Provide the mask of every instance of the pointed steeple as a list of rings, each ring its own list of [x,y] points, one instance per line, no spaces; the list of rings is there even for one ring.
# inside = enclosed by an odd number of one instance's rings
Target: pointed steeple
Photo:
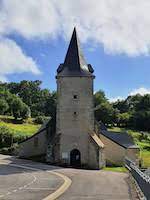
[[[94,71],[91,65],[87,64],[84,58],[82,51],[80,47],[80,43],[77,35],[76,28],[74,28],[70,43],[68,49],[65,59],[64,63],[60,65],[58,69],[57,68],[58,75],[63,76],[93,76],[92,74]]]

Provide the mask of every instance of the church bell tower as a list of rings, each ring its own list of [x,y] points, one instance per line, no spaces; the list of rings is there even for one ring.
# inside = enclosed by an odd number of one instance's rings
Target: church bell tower
[[[82,52],[77,34],[75,27],[72,36],[65,59],[64,63],[59,66],[57,70],[57,77],[56,75],[57,83],[57,91],[58,97],[56,117],[56,134],[59,138],[55,151],[55,162],[67,165],[76,166],[88,166],[93,167],[98,166],[98,162],[97,155],[98,150],[90,140],[89,131],[94,131],[94,114],[93,107],[94,109],[93,96],[93,80],[95,76],[93,74],[94,71],[91,65],[86,63]]]

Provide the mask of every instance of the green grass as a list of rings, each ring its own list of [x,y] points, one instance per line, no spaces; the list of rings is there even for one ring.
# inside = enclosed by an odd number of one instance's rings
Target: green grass
[[[26,136],[30,136],[37,132],[38,128],[39,130],[40,125],[34,124],[32,122],[30,123],[21,123],[23,124],[17,123],[19,124],[15,123],[11,123],[13,122],[13,117],[4,117],[3,119],[3,116],[0,116],[0,126],[5,126],[12,130],[15,135],[17,136],[22,135]]]
[[[104,170],[107,171],[120,172],[127,172],[127,169],[124,167],[105,167]]]
[[[139,141],[139,137],[141,134],[140,132],[128,129],[116,127],[113,127],[108,130],[116,132],[121,132],[125,131],[129,133],[133,138],[135,142],[139,147],[141,150],[140,155],[141,160],[142,158],[142,167],[150,167],[150,141],[146,140]],[[148,134],[150,135],[150,133]],[[148,137],[150,138],[150,136]]]
[[[147,168],[150,167],[150,151],[148,151],[142,150],[141,152],[142,162],[143,160],[142,166]]]

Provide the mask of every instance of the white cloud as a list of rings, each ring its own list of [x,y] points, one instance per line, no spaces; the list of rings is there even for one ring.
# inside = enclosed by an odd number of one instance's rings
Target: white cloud
[[[61,0],[61,2],[57,0],[27,0],[22,3],[20,0],[2,0],[0,14],[0,32],[4,35],[15,32],[29,39],[38,37],[44,39],[48,37],[56,37],[59,35],[69,38],[72,31],[73,26],[77,26],[82,42],[89,41],[93,41],[90,43],[102,44],[107,52],[112,53],[124,53],[131,56],[139,55],[141,54],[148,55],[150,51],[150,0],[122,0],[124,1],[116,0],[94,0],[90,1],[84,0]]]
[[[2,7],[0,13],[1,13],[1,17],[0,22],[1,26],[0,30],[1,34],[8,34],[14,32],[20,34],[26,38],[29,39],[34,37],[38,37],[43,38],[46,36],[53,37],[55,37],[58,32],[60,24],[59,17],[54,5],[53,0],[25,0],[23,3],[19,0],[3,0]]]
[[[3,81],[7,81],[6,75],[16,73],[30,72],[34,74],[39,74],[40,72],[37,65],[33,59],[25,54],[22,50],[15,42],[11,40],[6,38],[0,37],[0,80]]]
[[[130,92],[129,93],[127,96],[132,96],[138,94],[142,95],[142,96],[146,94],[150,94],[150,88],[139,87],[141,88],[134,89]],[[117,101],[118,100],[123,100],[127,97],[123,97],[120,96],[116,97],[109,98],[109,101],[112,103]]]
[[[27,72],[37,73],[39,72],[37,64],[31,57],[27,56],[17,44],[12,40],[8,40],[9,34],[18,34],[29,40],[36,39],[40,39],[44,40],[48,38],[63,37],[68,40],[69,39],[74,26],[76,26],[79,34],[80,40],[83,42],[89,42],[91,50],[94,46],[102,45],[107,53],[118,54],[123,53],[130,56],[145,55],[150,55],[150,0],[122,0],[124,1],[116,0],[94,0],[90,1],[84,0],[61,0],[61,2],[57,0],[27,0],[23,1],[17,0],[0,0],[0,37],[5,41],[0,41],[1,45],[0,66],[2,69],[0,73],[0,79],[6,80],[6,74],[20,72]],[[5,46],[5,51],[1,51],[3,46]],[[16,55],[19,56],[14,59]]]
[[[150,94],[150,88],[148,89],[143,87],[139,87],[141,88],[136,89],[132,91],[131,91],[129,95],[132,95],[130,96],[138,94],[142,95],[142,96],[146,94]]]
[[[109,97],[109,101],[112,103],[117,101],[118,100],[122,100],[126,99],[120,96],[116,97],[112,98],[114,97],[110,98]]]

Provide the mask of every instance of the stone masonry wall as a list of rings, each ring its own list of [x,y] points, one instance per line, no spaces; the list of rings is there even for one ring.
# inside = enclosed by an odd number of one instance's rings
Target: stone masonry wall
[[[74,149],[78,149],[81,153],[81,161],[83,165],[90,165],[90,162],[97,163],[97,159],[95,155],[97,155],[96,148],[92,148],[92,152],[90,152],[90,157],[93,156],[93,160],[91,157],[89,160],[89,144],[90,146],[89,133],[88,135],[89,130],[94,130],[94,126],[93,97],[93,77],[58,77],[57,81],[58,89],[58,94],[57,117],[57,124],[56,133],[61,134],[60,141],[60,149],[59,156],[61,163],[63,160],[69,164],[70,160],[70,151]]]
[[[118,165],[122,165],[124,163],[124,159],[126,154],[126,149],[123,147],[117,144],[101,134],[100,137],[101,140],[105,146],[104,148],[104,152],[106,160],[106,164],[109,165],[113,164]]]
[[[46,130],[44,130],[23,142],[21,144],[20,142],[19,149],[19,156],[22,157],[27,158],[40,155],[46,154],[47,144]]]

